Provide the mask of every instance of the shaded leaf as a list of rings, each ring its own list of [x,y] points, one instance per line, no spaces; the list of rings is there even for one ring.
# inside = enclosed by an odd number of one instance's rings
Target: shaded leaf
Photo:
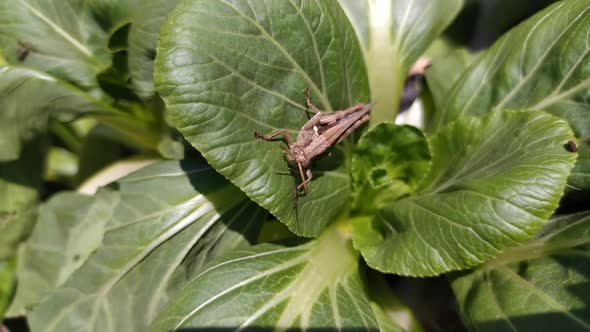
[[[238,186],[256,202],[270,211],[298,235],[315,236],[343,209],[349,194],[349,176],[343,160],[351,158],[349,151],[338,151],[322,165],[312,165],[315,176],[309,187],[310,194],[299,198],[298,210],[294,206],[294,191],[300,176],[291,175],[282,151],[285,145],[284,141],[267,142],[254,138],[255,130],[265,134],[285,128],[295,137],[297,132],[308,119],[303,91],[307,87],[311,88],[312,99],[320,109],[327,111],[341,109],[368,98],[368,87],[362,56],[353,32],[346,17],[335,1],[312,1],[298,2],[271,0],[252,3],[244,0],[216,1],[182,1],[170,17],[162,30],[155,75],[156,87],[166,102],[170,120],[193,146],[199,150],[212,166]]]
[[[379,331],[390,331],[394,332],[409,331],[422,332],[423,330],[411,309],[403,303],[393,291],[388,282],[383,275],[373,270],[368,270],[367,283],[369,286],[367,290],[369,294],[371,302],[371,307],[374,313],[379,326]]]
[[[82,183],[100,170],[123,157],[123,148],[117,142],[116,137],[113,137],[112,130],[104,125],[96,125],[85,135],[79,153],[79,169],[75,179],[77,184]]]
[[[0,161],[18,159],[22,143],[30,140],[38,134],[43,133],[46,129],[49,117],[56,117],[63,120],[70,120],[79,114],[105,110],[92,97],[73,87],[62,83],[47,75],[33,70],[15,67],[2,67],[0,71],[0,101],[2,105],[0,112]]]
[[[100,22],[95,19],[101,20],[101,14],[92,12],[92,6],[87,6],[87,1],[73,0],[54,1],[48,0],[24,0],[20,1],[0,1],[0,48],[4,49],[4,55],[11,64],[23,63],[28,66],[50,74],[61,79],[86,88],[93,88],[97,86],[96,75],[110,66],[111,58],[107,48],[109,33],[101,28]]]
[[[561,216],[552,220],[535,239],[522,246],[507,251],[495,259],[472,271],[454,275],[452,285],[457,297],[463,322],[472,330],[483,331],[549,331],[553,330],[574,331],[587,331],[590,327],[590,258],[590,213],[586,212]]]
[[[334,329],[375,330],[377,325],[361,281],[358,270],[358,255],[335,226],[321,235],[317,240],[295,247],[286,247],[275,245],[259,245],[246,250],[234,252],[220,258],[206,267],[202,272],[194,277],[162,311],[150,327],[150,331],[170,331],[197,328],[225,328],[250,329],[254,328],[297,329],[310,329],[319,328]]]
[[[47,146],[46,137],[39,137],[24,146],[23,152],[18,160],[7,162],[0,162],[0,232],[1,236],[0,247],[0,261],[15,256],[19,244],[28,237],[36,219],[37,205],[42,183],[42,176]]]
[[[203,162],[163,162],[149,166],[119,181],[120,191],[120,201],[114,211],[113,218],[108,222],[101,247],[60,287],[48,295],[28,317],[32,330],[39,331],[143,331],[172,293],[180,287],[191,274],[189,269],[198,270],[203,263],[223,253],[248,244],[248,239],[254,237],[264,212]]]
[[[418,129],[410,126],[399,126],[389,123],[384,123],[372,128],[362,136],[355,148],[351,166],[352,170],[355,206],[362,213],[369,213],[410,193],[424,176],[428,167],[430,156],[426,139]]]
[[[474,55],[470,53],[467,49],[454,45],[450,40],[439,39],[432,44],[428,51],[428,56],[432,57],[432,64],[428,68],[425,74],[426,82],[427,80],[428,90],[432,96],[435,107],[438,108],[442,107],[449,95],[456,82],[474,60]]]
[[[168,15],[178,4],[178,0],[145,0],[140,2],[131,26],[129,37],[129,67],[133,85],[137,94],[144,99],[149,99],[155,94],[155,90],[153,77],[154,71],[154,61],[156,57],[156,50],[161,28]]]
[[[568,104],[575,108],[578,103],[586,105],[589,84],[588,75],[590,68],[587,64],[590,60],[586,33],[590,23],[590,1],[586,0],[560,1],[536,15],[508,33],[498,41],[476,61],[456,85],[446,101],[446,105],[434,120],[437,128],[463,115],[481,115],[504,108],[537,110],[557,107],[561,108],[560,116],[568,113]]]
[[[97,22],[103,31],[107,32],[110,36],[123,26],[131,22],[138,7],[138,5],[143,1],[137,0],[88,0],[87,3],[93,19]]]
[[[371,124],[394,120],[400,103],[400,96],[403,89],[405,77],[410,67],[427,48],[444,30],[453,20],[463,5],[463,0],[394,0],[390,1],[348,0],[338,0],[352,23],[362,47],[367,67],[371,93],[371,99],[377,103],[371,117]]]
[[[434,115],[434,130],[463,115],[480,115],[506,108],[515,109],[544,110],[568,120],[578,138],[582,141],[590,141],[590,89],[590,49],[587,32],[590,28],[590,0],[571,0],[558,2],[544,10],[509,32],[499,40],[474,63],[453,88],[440,112]],[[577,166],[578,178],[573,178],[571,185],[581,189],[589,190],[588,181],[581,180],[579,176],[590,177],[586,166]],[[579,162],[588,165],[590,161],[587,153],[581,153]]]
[[[32,233],[23,251],[19,256],[19,280],[16,296],[9,312],[10,316],[25,315],[25,309],[29,309],[38,302],[50,291],[64,283],[69,276],[85,262],[92,252],[98,248],[103,236],[105,223],[111,218],[114,206],[118,199],[118,194],[104,189],[95,197],[81,195],[74,192],[63,192],[52,196],[50,200],[41,207],[38,220]]]
[[[575,139],[566,121],[544,113],[500,111],[483,118],[464,118],[451,124],[429,139],[432,158],[430,169],[413,196],[393,203],[382,209],[374,219],[362,218],[353,223],[353,240],[369,265],[381,271],[416,276],[432,275],[473,266],[496,256],[509,247],[517,246],[532,237],[550,216],[557,206],[576,155],[563,148],[566,141]]]

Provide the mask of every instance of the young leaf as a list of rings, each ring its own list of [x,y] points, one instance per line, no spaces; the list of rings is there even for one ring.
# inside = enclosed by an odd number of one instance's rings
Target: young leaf
[[[24,249],[19,255],[19,276],[17,292],[8,314],[12,316],[24,316],[26,308],[37,303],[50,291],[64,283],[69,276],[87,260],[91,253],[99,247],[103,236],[105,223],[111,218],[114,206],[118,199],[118,194],[104,189],[95,198],[71,192],[65,192],[54,195],[48,202],[41,207],[38,220],[32,233]]]
[[[133,85],[137,94],[144,99],[149,99],[155,94],[155,90],[153,78],[154,70],[154,62],[156,55],[156,49],[159,37],[160,30],[168,15],[176,6],[179,0],[143,0],[138,4],[138,8],[129,32],[129,68]]]
[[[403,0],[381,1],[357,0],[338,0],[352,23],[361,44],[367,66],[371,92],[371,99],[378,102],[372,112],[371,123],[376,124],[386,121],[393,121],[399,107],[401,94],[405,77],[410,67],[427,48],[430,44],[452,21],[463,5],[463,0]]]
[[[362,218],[353,223],[353,240],[369,265],[381,271],[414,276],[432,275],[473,266],[496,256],[507,248],[517,246],[532,237],[554,211],[563,192],[566,180],[577,156],[562,146],[569,140],[574,140],[571,130],[566,122],[551,115],[540,112],[497,111],[482,119],[470,117],[458,120],[439,132],[429,140],[432,157],[430,169],[418,187],[414,196],[392,203],[381,210],[374,219]]]
[[[587,141],[590,137],[590,118],[588,110],[590,106],[590,55],[587,32],[590,28],[590,0],[571,0],[557,2],[512,30],[499,40],[476,61],[453,88],[440,112],[434,115],[433,130],[440,128],[450,121],[465,115],[480,115],[506,108],[514,109],[543,110],[568,120],[580,141]],[[590,164],[589,153],[583,152],[588,146],[582,146],[580,163]],[[590,189],[583,181],[576,181],[572,186],[581,189]],[[577,171],[585,170],[582,176],[590,177],[587,167],[580,167]]]
[[[355,148],[351,166],[352,171],[354,194],[354,206],[362,214],[368,214],[391,202],[411,193],[426,172],[430,158],[427,140],[419,130],[410,126],[399,126],[389,123],[384,123],[370,129],[362,136]]]
[[[470,330],[485,331],[587,331],[590,327],[590,258],[588,254],[590,247],[590,212],[585,212],[557,217],[551,221],[535,239],[522,246],[507,251],[495,259],[472,271],[454,275],[452,285],[457,297],[462,318],[464,322]]]
[[[258,141],[253,134],[257,131],[266,134],[285,128],[294,136],[309,117],[306,111],[304,89],[310,87],[313,102],[322,110],[328,112],[348,107],[358,102],[368,102],[368,88],[365,68],[357,41],[346,17],[335,1],[307,1],[299,2],[272,0],[252,2],[242,0],[220,1],[182,1],[170,17],[162,30],[156,65],[155,80],[158,91],[167,103],[171,123],[198,149],[213,167],[239,187],[256,202],[270,211],[293,231],[301,235],[315,236],[331,222],[344,206],[349,195],[349,175],[340,154],[331,157],[323,171],[312,166],[315,176],[309,187],[309,194],[299,198],[298,209],[294,208],[294,191],[299,178],[291,175],[282,151],[286,144],[279,139],[275,142]],[[349,151],[344,152],[344,159],[350,159]]]
[[[336,227],[331,227],[316,240],[296,247],[287,247],[266,244],[255,246],[247,250],[234,252],[218,259],[193,278],[163,310],[150,327],[150,331],[169,331],[212,328],[251,329],[267,328],[309,330],[329,328],[341,330],[374,331],[377,325],[359,275],[358,255]]]
[[[190,276],[182,262],[187,262],[196,271],[204,263],[220,254],[248,244],[248,240],[254,236],[265,212],[250,201],[233,186],[202,162],[164,162],[152,165],[119,181],[120,189],[120,201],[107,225],[102,245],[63,285],[48,295],[28,317],[32,330],[40,331],[145,331],[150,321],[168,299]],[[230,236],[233,241],[226,241],[225,236]]]

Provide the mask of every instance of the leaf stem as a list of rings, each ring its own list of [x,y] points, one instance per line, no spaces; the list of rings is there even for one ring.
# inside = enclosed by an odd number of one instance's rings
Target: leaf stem
[[[371,128],[382,122],[393,122],[397,113],[399,107],[401,92],[403,88],[404,79],[402,73],[402,64],[398,57],[395,46],[392,42],[392,27],[391,4],[389,0],[384,1],[379,1],[369,2],[370,24],[371,25],[370,32],[369,43],[364,55],[366,60],[372,101],[377,103],[371,112],[370,123]]]

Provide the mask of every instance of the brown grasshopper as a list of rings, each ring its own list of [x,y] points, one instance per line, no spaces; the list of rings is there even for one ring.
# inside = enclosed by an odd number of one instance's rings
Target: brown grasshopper
[[[329,113],[322,113],[311,102],[309,89],[305,89],[306,104],[310,112],[315,114],[301,129],[295,142],[287,130],[283,129],[269,135],[264,135],[256,131],[254,137],[265,140],[270,140],[282,134],[288,146],[284,150],[288,163],[293,166],[297,165],[302,183],[296,187],[296,197],[302,187],[306,195],[308,192],[308,183],[312,178],[312,171],[308,168],[311,161],[323,153],[330,147],[339,143],[361,125],[369,120],[368,112],[375,103],[364,104],[360,103],[347,109]]]

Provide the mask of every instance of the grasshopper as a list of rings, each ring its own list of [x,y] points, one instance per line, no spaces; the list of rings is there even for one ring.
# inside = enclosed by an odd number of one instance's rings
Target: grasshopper
[[[311,103],[310,92],[308,87],[305,91],[306,97],[306,105],[310,112],[315,114],[301,129],[295,142],[289,133],[285,128],[269,135],[264,135],[256,131],[254,136],[259,139],[270,140],[280,135],[285,139],[287,146],[284,150],[288,164],[292,166],[297,166],[302,182],[296,188],[295,192],[296,198],[302,187],[306,195],[308,192],[308,184],[311,180],[313,176],[309,166],[310,162],[322,154],[330,147],[339,143],[361,125],[369,120],[369,112],[374,103],[364,104],[360,103],[347,109],[329,113],[321,113],[318,108]]]

